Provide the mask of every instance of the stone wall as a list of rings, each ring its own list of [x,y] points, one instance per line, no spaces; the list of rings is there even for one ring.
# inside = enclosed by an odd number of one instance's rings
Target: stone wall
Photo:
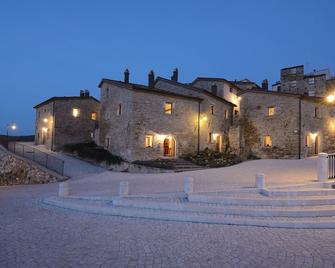
[[[28,161],[23,160],[7,152],[4,148],[0,146],[0,185],[7,185],[30,184],[37,184],[53,182],[57,181],[57,178],[36,166],[32,163]]]
[[[65,144],[85,142],[88,142],[92,140],[92,133],[95,133],[95,130],[98,123],[99,117],[100,104],[91,98],[61,98],[41,106],[36,109],[36,122],[35,127],[36,139],[35,137],[36,144],[43,144],[43,136],[45,140],[44,144],[47,148],[53,150],[60,150]],[[72,114],[73,108],[78,108],[80,111],[80,115],[74,118]],[[97,120],[95,121],[91,120],[91,112],[97,112]]]

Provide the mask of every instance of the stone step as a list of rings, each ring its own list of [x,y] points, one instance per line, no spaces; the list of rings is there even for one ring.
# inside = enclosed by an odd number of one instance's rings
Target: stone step
[[[315,206],[299,206],[289,207],[251,206],[225,205],[217,205],[200,203],[184,202],[159,202],[152,200],[147,200],[141,199],[137,200],[133,199],[122,198],[113,200],[113,205],[124,207],[144,209],[153,209],[158,210],[194,212],[200,212],[206,214],[213,214],[234,215],[256,217],[292,217],[296,218],[303,217],[326,217],[335,216],[335,205]]]
[[[272,197],[286,197],[305,196],[333,196],[331,195],[335,196],[335,189],[303,189],[301,190],[262,190],[262,193],[267,196]]]
[[[228,205],[256,206],[278,206],[282,207],[295,206],[314,206],[331,205],[335,205],[335,196],[308,196],[282,197],[268,197],[264,196],[254,197],[247,197],[227,196],[213,195],[195,194],[191,194],[187,197],[190,202],[201,203]]]
[[[299,218],[271,217],[258,217],[258,218],[246,216],[225,215],[219,214],[205,214],[200,212],[178,211],[163,211],[155,209],[137,208],[114,206],[107,202],[104,206],[86,203],[82,204],[79,199],[77,202],[63,198],[48,198],[41,201],[43,204],[55,207],[71,210],[95,214],[117,216],[131,217],[154,220],[162,220],[188,222],[198,223],[217,224],[239,225],[256,226],[286,228],[313,228],[317,229],[330,228],[335,228],[335,217],[321,217],[307,218],[303,217]]]

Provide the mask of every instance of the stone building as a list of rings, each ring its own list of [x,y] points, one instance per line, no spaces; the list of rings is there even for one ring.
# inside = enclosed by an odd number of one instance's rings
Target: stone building
[[[323,72],[319,72],[315,71],[310,74],[304,74],[304,65],[295,66],[281,69],[280,76],[280,91],[283,92],[298,94],[302,95],[317,96],[324,96],[326,93],[326,88],[327,74]]]
[[[103,78],[99,85],[101,94],[100,144],[113,153],[130,161],[137,160],[147,160],[161,158],[174,158],[203,149],[207,147],[220,151],[224,150],[225,143],[224,138],[227,133],[231,120],[234,104],[210,92],[178,82],[178,73],[176,69],[171,80],[160,78],[155,79],[153,71],[148,75],[148,86],[129,83],[129,72],[125,71],[125,81],[117,81]]]
[[[250,90],[240,93],[241,101],[241,118],[246,118],[255,129],[254,133],[255,139],[252,144],[241,143],[241,148],[250,147],[251,152],[256,156],[262,158],[302,158],[316,154],[322,151],[333,151],[335,148],[331,140],[335,139],[335,133],[333,129],[332,114],[334,114],[335,108],[331,105],[325,103],[324,98],[320,97],[315,97],[289,93],[265,91]],[[244,127],[242,122],[240,126],[242,133]]]
[[[72,143],[88,142],[94,139],[98,125],[100,105],[99,101],[90,95],[88,91],[81,91],[80,96],[66,97],[53,97],[35,106],[36,111],[35,136],[35,144],[44,144],[49,150],[61,150],[64,145]]]

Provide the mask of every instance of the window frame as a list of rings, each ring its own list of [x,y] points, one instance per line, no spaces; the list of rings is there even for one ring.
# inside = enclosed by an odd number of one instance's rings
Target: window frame
[[[215,108],[213,104],[211,104],[210,107],[210,111],[213,116],[215,113]]]
[[[265,135],[263,141],[263,147],[268,148],[274,147],[273,146],[273,139],[271,135]],[[270,142],[268,143],[268,140],[267,141],[268,137]],[[266,144],[270,144],[268,145]]]
[[[97,112],[91,112],[91,120],[93,121],[97,121]]]
[[[229,112],[226,108],[224,111],[224,119],[227,120],[229,119]]]
[[[274,106],[268,106],[267,109],[267,115],[268,117],[272,117],[276,115],[276,107]]]
[[[151,134],[146,134],[145,137],[145,148],[153,148],[153,135]]]
[[[73,108],[72,109],[72,116],[75,118],[79,118],[80,116],[80,112],[81,114],[80,108],[75,108],[77,107]]]
[[[123,103],[119,103],[117,107],[117,116],[121,116],[123,111],[122,104]]]
[[[173,113],[173,102],[167,102],[167,100],[164,104],[164,114],[168,115],[172,115]],[[170,105],[170,108],[167,108],[167,105]]]

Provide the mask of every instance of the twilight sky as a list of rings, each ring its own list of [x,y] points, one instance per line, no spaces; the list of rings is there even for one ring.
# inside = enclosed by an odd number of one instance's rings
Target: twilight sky
[[[79,94],[80,89],[89,89],[92,95],[99,97],[97,85],[102,77],[122,80],[124,68],[129,68],[131,82],[147,83],[147,75],[150,69],[154,69],[156,75],[170,77],[173,68],[178,66],[180,81],[189,82],[197,76],[222,77],[228,79],[239,79],[248,78],[260,83],[262,79],[268,78],[270,85],[279,79],[279,68],[303,64],[307,70],[329,68],[335,74],[335,1],[329,0],[254,0],[197,0],[145,0],[141,1],[131,0],[118,1],[58,0],[31,1],[0,0],[0,133],[4,133],[8,123],[16,122],[18,126],[17,134],[32,134],[34,130],[34,105],[52,96],[69,96]]]

